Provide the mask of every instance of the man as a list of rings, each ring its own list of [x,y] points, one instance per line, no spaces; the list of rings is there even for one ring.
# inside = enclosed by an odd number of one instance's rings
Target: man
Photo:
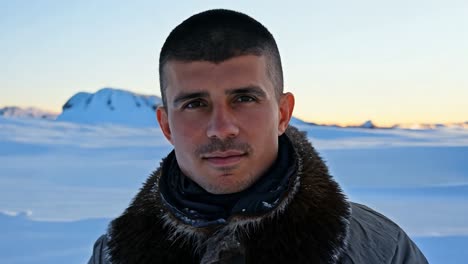
[[[335,263],[428,263],[419,249],[398,226],[382,215],[362,205],[348,202],[335,181],[331,178],[326,167],[303,133],[288,125],[294,106],[294,96],[290,93],[283,93],[283,80],[280,56],[273,36],[257,21],[243,14],[226,10],[211,10],[190,17],[171,32],[161,50],[159,69],[163,105],[157,109],[157,118],[164,135],[175,148],[163,161],[159,169],[151,175],[131,204],[121,216],[111,222],[107,233],[97,241],[89,263]]]

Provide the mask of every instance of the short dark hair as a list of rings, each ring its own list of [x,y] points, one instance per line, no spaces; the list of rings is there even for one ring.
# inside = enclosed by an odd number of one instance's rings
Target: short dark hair
[[[267,72],[274,86],[277,99],[283,92],[283,75],[279,50],[272,34],[259,22],[247,15],[234,11],[222,9],[215,9],[196,14],[187,19],[171,31],[161,50],[159,61],[160,89],[164,106],[167,106],[166,95],[165,90],[167,85],[164,74],[164,67],[168,61],[174,60],[179,61],[206,61],[218,63],[237,56],[246,55],[250,55],[265,56],[267,64]]]

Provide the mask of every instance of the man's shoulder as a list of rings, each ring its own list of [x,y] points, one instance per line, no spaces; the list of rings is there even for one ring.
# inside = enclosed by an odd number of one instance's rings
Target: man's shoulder
[[[380,233],[385,232],[385,239],[397,242],[399,236],[402,229],[394,222],[384,215],[374,210],[369,207],[362,204],[352,202],[350,203],[351,209],[351,226],[354,222],[354,224],[359,226],[367,231],[371,231],[371,234],[376,234]]]
[[[107,242],[108,240],[107,235],[103,235],[98,238],[93,247],[93,252],[88,264],[105,264],[109,263],[107,260]]]
[[[349,226],[349,233],[347,243],[347,249],[344,255],[344,259],[349,259],[357,263],[427,263],[427,261],[416,245],[407,235],[401,227],[384,215],[364,205],[356,203],[350,203],[351,207],[351,216]]]

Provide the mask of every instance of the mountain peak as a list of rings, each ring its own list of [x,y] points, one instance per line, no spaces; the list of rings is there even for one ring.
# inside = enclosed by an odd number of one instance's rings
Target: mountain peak
[[[6,106],[8,107],[0,108],[0,116],[8,117],[21,118],[37,118],[53,120],[57,117],[57,114],[49,112],[33,107],[24,108],[15,106]]]
[[[162,100],[156,96],[138,94],[136,93],[121,89],[107,87],[101,89],[94,93],[83,92],[79,92],[72,96],[62,107],[63,111],[57,118],[57,120],[91,124],[98,123],[114,123],[135,126],[152,126],[156,124],[155,110]]]
[[[370,120],[367,120],[367,121],[363,123],[360,127],[365,128],[376,128],[375,124]]]

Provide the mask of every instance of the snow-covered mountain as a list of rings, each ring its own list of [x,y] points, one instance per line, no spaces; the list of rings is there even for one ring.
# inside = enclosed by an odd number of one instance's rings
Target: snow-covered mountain
[[[368,120],[366,121],[360,125],[353,125],[345,126],[345,128],[365,128],[370,129],[381,128],[383,127],[379,127],[374,124],[372,120]],[[333,125],[331,126],[335,126],[337,125]]]
[[[468,129],[468,121],[464,122],[453,123],[441,124],[430,124],[424,123],[404,124],[399,124],[392,127],[394,128],[406,129],[419,130],[423,130],[436,129],[447,128],[464,129]]]
[[[370,120],[369,120],[365,122],[359,127],[366,128],[376,128],[376,127],[372,121]]]
[[[150,95],[143,95],[124,90],[111,88],[104,88],[94,93],[80,92],[72,96],[63,106],[63,112],[57,118],[58,121],[65,121],[90,124],[105,123],[121,124],[133,126],[157,126],[155,111],[156,107],[162,102],[159,97]]]
[[[398,129],[421,130],[429,130],[449,128],[450,129],[468,129],[468,121],[464,122],[448,123],[443,124],[437,123],[436,124],[420,123],[397,124],[390,126],[379,126],[375,124],[372,120],[368,120],[360,125],[351,125],[343,126],[332,124],[319,124],[319,126],[335,127],[342,128],[354,128],[377,129]],[[315,123],[310,123],[313,124]]]
[[[10,106],[8,107],[0,108],[0,116],[6,117],[21,118],[35,118],[48,119],[52,120],[56,118],[57,114],[49,112],[36,108],[32,107],[24,108],[14,106]]]

